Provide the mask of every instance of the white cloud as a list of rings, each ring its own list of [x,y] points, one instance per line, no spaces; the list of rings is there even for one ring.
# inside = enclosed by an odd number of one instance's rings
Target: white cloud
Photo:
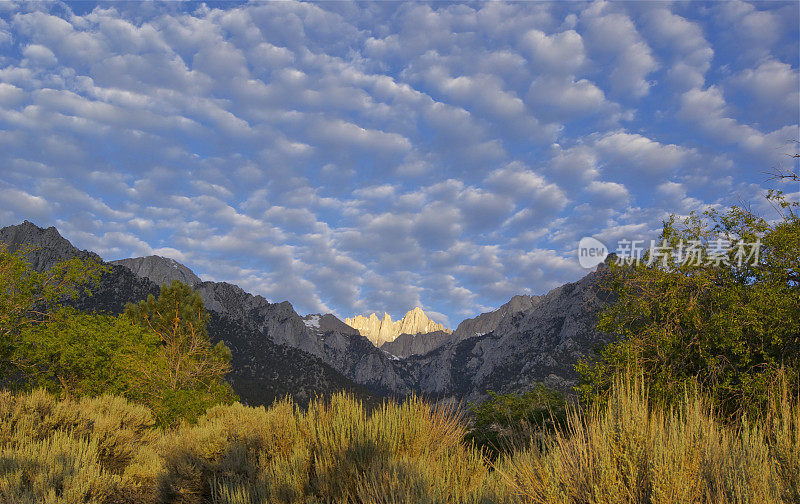
[[[556,184],[548,181],[541,175],[518,163],[512,163],[502,168],[498,168],[490,173],[485,180],[486,184],[500,194],[513,198],[521,203],[522,207],[503,224],[511,227],[528,226],[553,216],[563,210],[569,201],[566,193]]]
[[[699,25],[671,12],[665,8],[656,8],[646,14],[646,24],[649,29],[648,33],[652,40],[664,48],[672,55],[673,61],[668,73],[676,90],[680,90],[701,87],[705,84],[705,75],[710,67],[714,52],[705,38],[702,29]]]
[[[616,122],[621,116],[619,112],[619,106],[606,100],[605,93],[594,83],[586,79],[575,80],[571,77],[563,77],[548,75],[536,79],[532,82],[527,95],[527,101],[533,105],[537,113],[550,120],[563,120],[579,117],[584,119],[589,116],[603,113],[609,122]]]
[[[784,121],[797,121],[800,105],[800,77],[797,69],[788,64],[775,60],[768,60],[753,68],[747,68],[734,77],[733,82],[747,93],[749,98],[760,111],[768,111],[771,115],[776,115]]]
[[[703,133],[712,138],[728,143],[734,143],[749,151],[761,155],[768,160],[781,160],[784,154],[777,149],[785,146],[786,142],[798,137],[798,125],[787,126],[766,134],[747,124],[742,124],[730,117],[726,101],[718,87],[713,85],[704,90],[694,89],[682,94],[679,115],[683,118],[695,123]]]
[[[57,59],[54,53],[48,48],[42,45],[36,44],[29,44],[23,51],[23,55],[33,63],[40,66],[50,66],[56,63]]]
[[[401,153],[410,149],[411,145],[408,139],[396,133],[364,128],[355,124],[340,120],[329,122],[322,122],[314,126],[314,130],[321,139],[336,145],[343,145],[369,150],[375,149],[380,153]]]
[[[21,89],[11,84],[4,83],[0,82],[0,105],[9,107],[14,106],[22,102],[25,96],[25,92]]]
[[[599,137],[594,144],[608,159],[609,168],[613,170],[613,165],[621,163],[631,168],[636,172],[653,175],[668,173],[682,167],[691,157],[696,156],[693,150],[673,144],[663,144],[641,135],[622,132],[614,132]]]
[[[587,187],[587,191],[592,194],[597,198],[595,203],[609,207],[626,207],[631,194],[623,184],[612,182],[605,182],[594,180]]]
[[[594,2],[582,12],[580,19],[581,24],[586,26],[584,37],[591,52],[596,53],[601,57],[608,58],[607,63],[612,69],[607,78],[616,94],[629,94],[636,98],[646,95],[651,85],[647,78],[658,66],[651,49],[642,38],[633,21],[628,15],[618,12],[613,12],[613,7],[605,2]]]
[[[737,0],[733,0],[729,2],[722,2],[714,7],[720,23],[724,25],[732,41],[741,52],[739,56],[754,60],[764,57],[780,38],[784,29],[784,21],[791,27],[791,22],[785,17],[794,15],[796,20],[796,8],[787,5],[782,14],[778,9],[771,10],[769,4],[755,4]],[[755,6],[768,8],[761,10]]]
[[[572,75],[584,65],[587,59],[582,38],[575,30],[569,30],[548,35],[539,30],[533,29],[526,33],[522,41],[523,49],[529,50],[533,62],[542,67],[542,71],[568,74]]]
[[[155,252],[188,262],[205,278],[230,281],[277,301],[288,299],[302,312],[334,310],[341,315],[384,309],[399,316],[416,303],[452,320],[500,305],[515,293],[540,292],[583,273],[569,254],[582,234],[608,237],[656,231],[664,213],[728,202],[736,190],[756,194],[752,159],[783,140],[797,137],[794,117],[779,110],[797,108],[797,71],[781,61],[796,61],[797,45],[787,39],[785,6],[734,4],[701,9],[669,5],[516,3],[343,5],[281,2],[210,6],[116,4],[79,15],[66,8],[31,4],[0,20],[0,146],[5,158],[0,174],[0,218],[5,224],[31,217],[55,225],[78,245],[113,257]],[[741,57],[715,28],[724,11],[749,38],[774,27],[779,34]]]
[[[32,195],[22,190],[11,188],[0,188],[0,198],[3,202],[3,206],[5,210],[9,210],[23,216],[31,215],[34,218],[44,218],[49,216],[52,212],[52,206],[48,201],[39,196]]]

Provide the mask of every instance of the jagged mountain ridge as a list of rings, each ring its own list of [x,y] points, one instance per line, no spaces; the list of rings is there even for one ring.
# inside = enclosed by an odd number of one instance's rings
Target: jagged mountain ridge
[[[478,322],[488,328],[496,322],[490,332],[462,339],[454,338],[428,354],[411,357],[403,361],[411,387],[434,396],[456,398],[467,401],[481,401],[492,391],[499,393],[517,393],[528,390],[538,383],[569,393],[578,380],[574,365],[579,359],[593,354],[594,349],[610,341],[611,336],[597,331],[595,324],[600,311],[611,299],[601,285],[607,271],[604,263],[596,269],[577,282],[566,284],[552,290],[543,296],[531,297],[531,307],[521,310],[515,310],[528,301],[512,299],[504,309],[502,317],[484,317]],[[475,325],[467,324],[471,331]]]
[[[423,334],[412,334],[404,333],[400,335],[392,341],[386,342],[380,346],[380,349],[396,357],[405,358],[415,355],[422,355],[432,351],[440,346],[444,344],[452,338],[452,334],[444,331],[435,331]]]
[[[541,301],[541,296],[517,295],[496,310],[481,314],[474,318],[465,320],[461,322],[453,333],[453,338],[458,341],[477,336],[482,336],[495,330],[502,319],[511,314],[529,310]]]
[[[139,277],[144,277],[152,281],[157,285],[168,284],[176,280],[191,286],[195,286],[203,281],[190,269],[184,265],[173,259],[154,255],[145,257],[131,258],[112,261],[109,263],[126,267]]]
[[[402,334],[414,335],[431,333],[439,331],[449,334],[453,331],[430,319],[419,306],[409,311],[398,321],[393,321],[387,312],[380,320],[375,312],[368,316],[358,316],[344,319],[346,324],[358,330],[360,334],[370,340],[375,346],[379,347],[398,338]]]
[[[451,333],[440,331],[436,331],[422,335],[402,334],[392,341],[382,344],[380,348],[394,356],[406,358],[416,355],[424,355],[447,343],[460,341],[466,339],[487,334],[495,330],[501,321],[508,315],[528,310],[535,306],[541,300],[541,296],[516,295],[496,310],[489,312],[483,313],[474,318],[466,319],[459,324],[456,330]]]
[[[62,237],[55,227],[51,227],[44,229],[37,226],[26,220],[19,225],[3,227],[0,231],[0,243],[5,244],[10,252],[15,252],[22,248],[34,248],[24,255],[36,271],[45,271],[59,262],[76,257],[83,259],[90,259],[100,260],[99,256],[92,252],[75,248],[69,241]]]
[[[356,333],[350,328],[341,328],[342,322],[331,315],[319,318],[327,321],[316,326],[307,319],[300,317],[289,302],[270,303],[263,297],[247,293],[237,286],[222,282],[204,282],[194,287],[203,299],[207,308],[239,321],[250,329],[279,344],[293,347],[320,358],[350,379],[380,394],[394,393],[407,394],[410,390],[400,376],[398,367],[388,357],[365,338]],[[329,326],[335,326],[344,330],[332,330]]]
[[[409,352],[408,358],[402,358],[374,344],[331,314],[317,314],[300,317],[288,302],[271,303],[262,297],[247,293],[237,286],[222,282],[204,282],[195,285],[212,315],[212,323],[219,318],[214,335],[234,347],[234,373],[240,389],[259,389],[262,380],[274,391],[290,382],[306,390],[317,385],[302,381],[307,375],[324,377],[326,372],[306,373],[307,367],[321,365],[352,386],[363,385],[374,393],[401,396],[414,392],[437,398],[477,401],[486,397],[488,391],[521,392],[539,382],[568,392],[576,379],[573,366],[579,358],[590,355],[598,344],[606,342],[608,337],[597,332],[593,325],[604,302],[599,284],[604,274],[602,266],[574,284],[566,284],[542,296],[516,296],[497,310],[464,321],[453,334],[431,344],[434,349],[420,348],[424,335],[413,338],[397,338],[398,353]],[[90,309],[121,310],[127,298],[141,299],[149,292],[157,292],[157,285],[146,278],[138,277],[125,266],[112,265],[112,274],[101,277],[101,296],[78,301]],[[319,384],[321,394],[336,388],[332,379]],[[279,377],[282,372],[290,373],[290,380]],[[223,331],[225,323],[234,328]]]
[[[355,335],[359,335],[358,331],[345,323],[332,314],[321,314],[310,314],[303,317],[304,324],[313,331],[321,332],[324,333],[332,331]]]
[[[298,316],[288,302],[271,304],[259,296],[254,296],[231,284],[207,282],[196,286],[208,307],[238,320],[248,320],[247,325],[280,343],[298,348],[319,357],[349,378],[383,394],[403,395],[414,392],[431,397],[478,401],[486,397],[489,391],[506,392],[523,392],[539,382],[568,393],[576,382],[575,363],[581,358],[592,354],[594,348],[608,341],[609,337],[598,332],[594,326],[598,314],[606,302],[600,284],[605,272],[604,265],[577,282],[563,285],[542,296],[516,295],[496,310],[463,321],[454,333],[403,334],[377,348],[357,331],[331,314]],[[213,287],[207,293],[204,287],[207,283]]]
[[[229,309],[221,310],[221,304],[210,310],[209,335],[214,343],[221,340],[232,350],[232,369],[227,378],[242,401],[252,405],[268,404],[288,394],[301,404],[318,394],[329,394],[343,389],[371,403],[376,403],[377,397],[362,386],[357,385],[319,358],[292,347],[275,343],[272,339],[243,323],[239,314]],[[107,264],[110,270],[102,275],[91,296],[82,296],[68,303],[79,309],[114,314],[121,313],[127,303],[142,300],[150,294],[157,295],[161,288],[148,278],[135,275],[130,269],[119,264]],[[26,257],[37,271],[45,271],[58,262],[75,257],[101,259],[95,254],[77,249],[67,240],[60,236],[55,228],[42,229],[26,220],[23,224],[0,229],[0,243],[6,244],[11,252],[34,244],[37,248],[27,253]],[[244,292],[237,287],[225,284],[220,287],[219,291],[231,290]],[[205,293],[215,291],[212,281],[206,283]]]

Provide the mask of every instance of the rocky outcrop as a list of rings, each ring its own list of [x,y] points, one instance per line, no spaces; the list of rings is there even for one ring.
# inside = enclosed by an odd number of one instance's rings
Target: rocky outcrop
[[[73,246],[68,240],[64,239],[54,227],[43,229],[26,220],[22,224],[4,227],[0,231],[0,243],[5,244],[9,252],[15,252],[21,249],[33,268],[37,271],[45,271],[57,263],[76,257],[83,259],[94,259],[100,261],[100,257],[93,253],[85,250],[80,250]]]
[[[595,324],[599,313],[610,299],[601,284],[607,270],[601,264],[598,269],[577,282],[563,285],[538,298],[531,298],[531,307],[522,311],[507,309],[493,330],[485,334],[458,340],[454,338],[428,354],[411,357],[402,361],[408,382],[413,389],[432,396],[469,401],[481,401],[492,391],[500,393],[522,392],[540,383],[565,392],[571,392],[577,378],[574,366],[581,358],[593,355],[594,349],[610,340],[610,336],[597,330]]]
[[[402,334],[414,335],[419,334],[426,334],[439,331],[450,334],[452,331],[428,318],[421,308],[417,307],[411,310],[400,320],[393,322],[390,315],[385,313],[380,321],[374,312],[369,317],[359,316],[345,319],[345,323],[358,331],[363,336],[370,340],[375,346],[379,347],[388,342],[392,342]]]
[[[330,332],[338,332],[344,334],[355,335],[359,335],[359,332],[350,326],[346,324],[332,314],[310,314],[303,317],[304,324],[312,331],[323,334]]]
[[[112,264],[123,266],[129,269],[137,276],[146,278],[158,285],[169,284],[176,280],[191,286],[195,286],[203,281],[197,276],[187,267],[173,259],[153,255],[151,256],[125,259],[109,262]]]
[[[447,342],[452,337],[451,333],[443,331],[434,331],[423,334],[409,334],[405,333],[400,335],[392,341],[385,343],[379,348],[391,355],[400,358],[406,358],[415,355],[421,355],[432,351]]]
[[[494,311],[481,314],[474,318],[465,320],[461,322],[453,333],[453,339],[458,341],[477,336],[482,336],[495,330],[502,319],[511,314],[519,312],[527,311],[540,302],[541,296],[518,295],[513,297],[506,303]]]
[[[300,317],[289,302],[271,303],[262,297],[247,293],[237,286],[222,282],[204,282],[195,287],[208,309],[226,316],[241,323],[250,330],[278,344],[296,348],[321,359],[345,376],[379,394],[407,394],[411,392],[400,373],[398,365],[361,335],[331,314]]]

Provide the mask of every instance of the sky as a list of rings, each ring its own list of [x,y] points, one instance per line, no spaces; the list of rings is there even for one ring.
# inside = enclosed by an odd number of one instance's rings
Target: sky
[[[502,305],[514,294],[540,294],[588,273],[578,264],[576,248],[581,237],[592,236],[613,249],[620,239],[655,238],[666,216],[745,203],[766,217],[775,217],[762,195],[773,186],[798,199],[798,186],[769,179],[768,171],[791,167],[799,138],[798,2],[732,2],[320,3],[0,3],[0,227],[29,220],[43,227],[54,226],[78,248],[94,250],[107,260],[154,254],[177,259],[205,280],[227,281],[273,301],[289,300],[300,314],[331,311],[341,317],[387,311],[395,320],[416,305],[447,326]]]

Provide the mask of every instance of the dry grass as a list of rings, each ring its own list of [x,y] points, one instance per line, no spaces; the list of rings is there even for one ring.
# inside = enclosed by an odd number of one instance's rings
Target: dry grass
[[[142,501],[148,497],[148,489],[151,484],[149,475],[136,474],[143,464],[150,471],[159,458],[149,447],[162,435],[154,426],[153,417],[148,409],[115,396],[58,400],[41,389],[31,393],[14,395],[0,390],[0,501],[16,503],[88,503]]]
[[[765,421],[752,423],[742,422],[736,426],[724,426],[715,420],[713,414],[698,397],[687,397],[682,408],[668,411],[651,408],[643,387],[634,380],[618,380],[607,407],[584,412],[573,409],[568,415],[568,429],[555,435],[542,450],[527,450],[516,453],[498,464],[498,470],[519,502],[558,504],[660,504],[797,503],[800,472],[800,408],[783,393],[775,402]]]
[[[428,502],[489,502],[484,484],[489,472],[480,453],[462,443],[464,428],[452,412],[436,411],[419,399],[413,398],[399,404],[386,404],[368,416],[359,402],[343,395],[334,395],[329,402],[314,401],[305,412],[284,401],[270,408],[247,408],[240,405],[214,408],[194,426],[183,426],[167,443],[167,472],[160,484],[159,502],[201,503],[208,502],[223,504],[316,502],[354,503]]]
[[[434,408],[415,397],[400,403],[389,403],[368,414],[359,402],[343,394],[313,402],[304,411],[289,401],[281,401],[268,408],[234,405],[213,407],[195,423],[164,431],[155,427],[149,410],[112,396],[59,401],[41,391],[15,395],[0,391],[0,501],[17,504],[50,503],[268,504],[279,503],[549,503],[655,504],[800,503],[800,408],[785,393],[776,395],[771,410],[761,422],[742,422],[738,427],[722,426],[699,398],[687,397],[683,408],[667,411],[651,408],[642,387],[630,381],[619,381],[607,407],[586,412],[571,410],[567,428],[539,447],[519,451],[500,461],[494,471],[480,452],[464,442],[464,426],[454,411]]]

